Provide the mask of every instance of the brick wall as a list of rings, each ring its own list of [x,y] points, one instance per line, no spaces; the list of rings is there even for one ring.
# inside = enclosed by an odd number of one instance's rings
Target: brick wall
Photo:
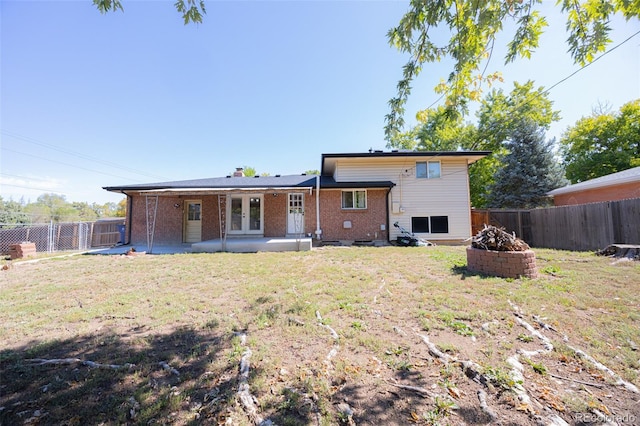
[[[367,192],[367,208],[362,210],[354,209],[341,209],[341,190],[323,190],[320,194],[320,204],[322,239],[326,241],[349,240],[358,241],[381,240],[387,240],[388,229],[381,231],[381,225],[387,226],[387,189],[374,190],[370,189]],[[344,228],[344,221],[351,221],[351,229]]]
[[[219,238],[218,197],[213,195],[197,197],[178,196],[172,197],[158,197],[158,204],[155,229],[154,244],[179,244],[183,242],[184,209],[185,200],[200,200],[202,204],[202,240]],[[147,240],[146,231],[146,205],[144,196],[132,196],[133,212],[131,239],[131,244],[146,244]],[[155,205],[155,199],[149,198],[150,208]]]
[[[636,182],[587,190],[565,194],[561,194],[554,196],[554,205],[558,206],[583,204],[608,201],[615,201],[634,198],[640,198],[640,183]]]
[[[467,266],[468,270],[494,276],[509,278],[515,278],[524,277],[533,279],[538,277],[538,274],[534,252],[531,250],[516,252],[512,251],[508,252],[477,249],[472,247],[467,247]]]
[[[183,226],[183,209],[184,201],[177,196],[173,197],[158,197],[158,202],[155,227],[154,244],[174,244],[182,242]],[[147,232],[146,197],[142,196],[132,196],[132,203],[131,244],[147,244]],[[150,212],[155,205],[155,198],[150,197],[149,202]],[[179,204],[178,208],[174,207],[175,203]]]
[[[387,230],[381,231],[381,225],[387,226],[386,203],[387,189],[367,190],[367,210],[341,209],[341,190],[323,190],[320,194],[321,227],[323,231],[322,239],[330,241],[345,240],[361,241],[378,240],[388,240]],[[200,200],[202,204],[202,239],[207,240],[220,238],[217,195],[204,195],[199,197],[185,196],[158,197],[158,207],[156,217],[154,244],[179,244],[183,242],[184,200]],[[264,196],[264,237],[285,237],[287,229],[288,203],[288,193],[266,192]],[[144,196],[132,196],[133,219],[131,225],[131,244],[146,244],[146,205]],[[316,197],[314,193],[304,192],[305,222],[304,233],[315,235],[316,225]],[[351,221],[351,229],[344,228],[344,221]],[[151,198],[149,200],[155,204],[155,200]]]
[[[288,197],[286,193],[266,193],[264,196],[264,237],[284,237],[286,233],[288,200]]]

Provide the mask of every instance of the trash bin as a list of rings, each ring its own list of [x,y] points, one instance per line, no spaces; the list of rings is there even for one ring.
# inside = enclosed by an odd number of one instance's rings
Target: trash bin
[[[118,244],[125,244],[125,233],[126,225],[117,225],[118,231],[120,235],[119,238]]]

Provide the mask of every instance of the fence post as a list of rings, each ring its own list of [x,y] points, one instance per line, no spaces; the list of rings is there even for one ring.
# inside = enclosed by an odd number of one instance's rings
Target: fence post
[[[54,225],[52,219],[49,224],[48,230],[47,241],[47,252],[50,253],[54,251]]]

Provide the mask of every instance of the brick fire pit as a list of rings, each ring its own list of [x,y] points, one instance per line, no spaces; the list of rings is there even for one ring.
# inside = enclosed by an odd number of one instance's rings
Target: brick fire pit
[[[485,274],[507,278],[517,278],[524,277],[533,279],[538,277],[538,272],[536,264],[535,254],[532,250],[516,251],[501,251],[487,250],[467,247],[467,268],[468,270]]]

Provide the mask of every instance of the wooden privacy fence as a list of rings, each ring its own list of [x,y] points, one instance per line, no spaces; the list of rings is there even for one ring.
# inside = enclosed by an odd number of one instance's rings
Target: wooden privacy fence
[[[506,232],[514,232],[531,246],[535,247],[585,251],[602,249],[611,244],[640,244],[640,198],[619,201],[523,210],[472,210],[472,226],[474,235],[485,223],[505,228]]]

